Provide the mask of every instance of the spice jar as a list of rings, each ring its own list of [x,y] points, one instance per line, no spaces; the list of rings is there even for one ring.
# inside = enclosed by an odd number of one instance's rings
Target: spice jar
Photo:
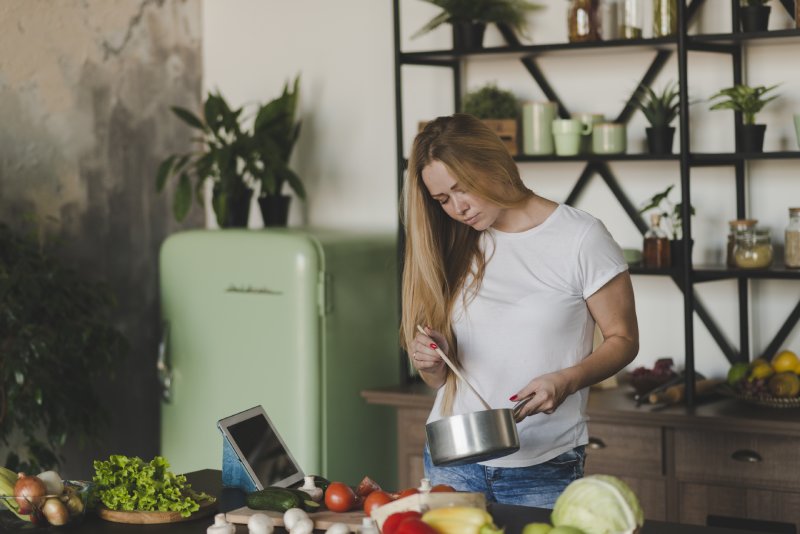
[[[790,222],[786,228],[785,235],[785,248],[784,263],[787,268],[800,268],[800,207],[789,208]]]
[[[734,254],[734,250],[738,233],[752,231],[759,220],[752,219],[736,219],[729,222],[730,231],[728,235],[727,245],[726,262],[727,266],[733,268],[738,266],[735,260]]]
[[[678,28],[677,0],[653,0],[653,37],[663,37],[677,34]]]
[[[598,0],[572,0],[568,13],[568,33],[570,42],[576,42],[593,41],[598,40],[599,35],[598,12]]]
[[[639,39],[643,38],[643,23],[644,19],[643,12],[642,0],[624,0],[620,6],[621,12],[620,19],[622,38],[627,39]]]
[[[737,239],[734,251],[734,255],[737,267],[747,269],[755,269],[766,268],[771,265],[773,257],[773,248],[771,243],[769,230],[755,228],[751,231],[741,232],[737,235]]]

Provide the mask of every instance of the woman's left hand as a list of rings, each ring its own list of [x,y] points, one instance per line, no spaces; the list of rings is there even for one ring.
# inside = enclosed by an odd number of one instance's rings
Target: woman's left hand
[[[562,403],[571,392],[568,380],[564,372],[560,371],[540,376],[532,380],[522,389],[509,399],[516,402],[527,397],[532,397],[521,409],[517,418],[518,421],[528,416],[538,413],[552,414]]]

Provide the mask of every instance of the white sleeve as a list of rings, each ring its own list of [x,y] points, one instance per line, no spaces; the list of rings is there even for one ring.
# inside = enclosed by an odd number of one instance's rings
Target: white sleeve
[[[587,299],[620,273],[627,270],[628,266],[624,259],[621,249],[601,221],[595,220],[584,235],[578,250],[579,271],[583,298]]]

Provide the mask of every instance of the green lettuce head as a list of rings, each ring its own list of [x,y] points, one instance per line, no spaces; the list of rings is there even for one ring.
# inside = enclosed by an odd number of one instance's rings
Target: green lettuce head
[[[615,534],[632,533],[644,523],[643,512],[636,496],[627,484],[613,476],[605,475],[591,475],[570,483],[556,501],[551,517],[554,526],[571,526],[579,529],[588,534]]]

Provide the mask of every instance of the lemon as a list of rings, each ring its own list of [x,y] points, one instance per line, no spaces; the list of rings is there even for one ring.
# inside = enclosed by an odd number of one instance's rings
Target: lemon
[[[766,378],[774,374],[774,371],[771,365],[767,363],[763,363],[759,362],[752,366],[750,370],[749,379],[752,380]]]
[[[787,371],[794,371],[800,363],[800,360],[794,352],[788,350],[784,350],[773,357],[771,364],[776,373]]]
[[[728,372],[727,377],[727,383],[732,386],[743,380],[747,375],[750,367],[748,363],[743,362],[739,362],[731,366]]]

